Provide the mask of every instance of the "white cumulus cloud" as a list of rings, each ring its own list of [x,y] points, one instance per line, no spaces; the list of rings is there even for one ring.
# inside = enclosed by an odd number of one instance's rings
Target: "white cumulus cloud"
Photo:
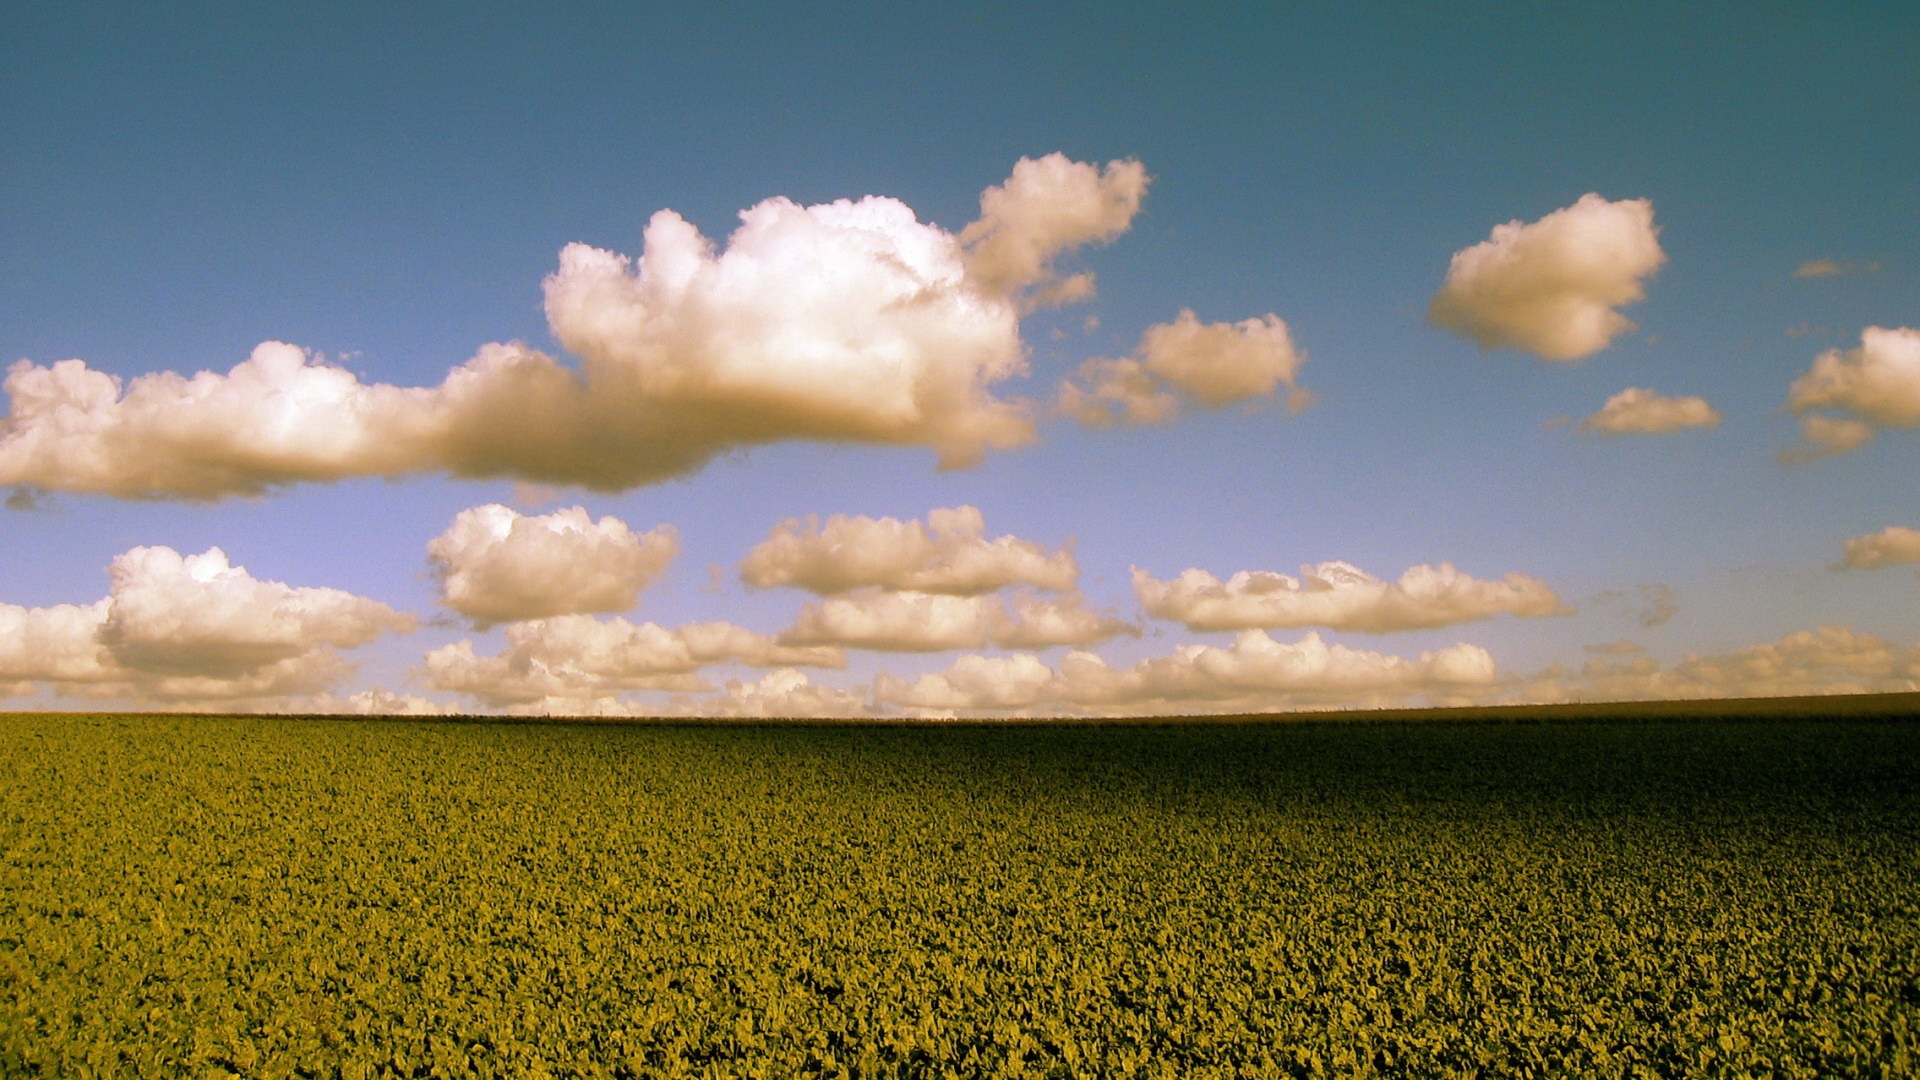
[[[632,609],[640,592],[657,577],[678,552],[677,532],[665,526],[640,534],[612,515],[594,521],[582,506],[536,516],[523,515],[504,505],[491,504],[460,511],[449,528],[426,546],[441,583],[443,604],[483,625],[568,614],[611,613]]]
[[[1600,410],[1586,418],[1579,426],[1579,431],[1611,436],[1635,434],[1666,434],[1689,428],[1713,428],[1721,423],[1723,416],[1699,396],[1671,397],[1646,388],[1632,387],[1611,396]]]
[[[1201,323],[1192,310],[1182,310],[1174,322],[1148,327],[1132,357],[1120,359],[1094,358],[1083,363],[1073,377],[1059,384],[1054,411],[1094,427],[1162,423],[1174,418],[1187,403],[1212,408],[1274,395],[1281,386],[1288,388],[1287,405],[1296,410],[1306,405],[1309,396],[1295,384],[1304,356],[1294,346],[1287,324],[1273,314],[1236,323]]]
[[[1573,204],[1531,223],[1514,221],[1494,227],[1490,239],[1454,254],[1445,282],[1430,302],[1429,317],[1434,324],[1478,342],[1483,348],[1511,347],[1554,361],[1576,360],[1605,348],[1614,338],[1636,327],[1615,309],[1644,299],[1643,282],[1667,260],[1659,245],[1652,204],[1644,199],[1610,201],[1590,192]]]
[[[1006,183],[987,189],[980,198],[981,216],[960,233],[968,276],[980,289],[995,295],[1029,294],[1031,305],[1041,306],[1087,299],[1093,292],[1093,275],[1081,274],[1060,280],[1052,267],[1058,255],[1085,245],[1111,241],[1130,227],[1150,182],[1144,168],[1138,161],[1113,161],[1103,169],[1053,153],[1038,159],[1020,159]]]
[[[1082,647],[1098,644],[1119,636],[1139,636],[1141,630],[1135,625],[1087,607],[1083,597],[1076,593],[1061,597],[1040,597],[1017,593],[1011,600],[1011,616],[994,634],[992,643],[1002,648],[1040,650],[1063,645]]]
[[[779,641],[794,646],[828,645],[878,651],[934,651],[978,647],[988,643],[1006,622],[1004,603],[998,596],[962,596],[869,589],[830,597],[804,606],[791,626],[780,634]]]
[[[545,283],[546,313],[555,338],[581,359],[577,369],[520,344],[489,344],[434,387],[374,384],[293,345],[269,341],[225,374],[160,372],[124,380],[71,359],[44,367],[22,360],[7,371],[10,412],[0,424],[0,485],[144,498],[215,500],[297,483],[432,472],[617,491],[691,473],[728,450],[798,439],[931,448],[945,467],[962,467],[1035,438],[1029,406],[994,396],[993,385],[1026,372],[1020,305],[1085,293],[1091,284],[1052,281],[1053,260],[1077,246],[1111,239],[1129,226],[1147,182],[1137,163],[1116,162],[1101,170],[1055,156],[1019,162],[1010,181],[983,196],[983,217],[958,235],[919,220],[903,202],[878,196],[805,207],[780,197],[749,207],[722,249],[670,209],[653,215],[638,259],[580,244],[568,245]]]
[[[578,614],[510,624],[505,628],[508,646],[501,654],[482,656],[467,639],[434,650],[426,655],[421,676],[430,688],[468,695],[490,706],[525,704],[550,699],[581,701],[637,690],[703,691],[710,688],[697,674],[704,667],[732,663],[763,667],[804,666],[837,668],[844,665],[844,656],[837,648],[791,646],[726,622],[695,623],[670,630],[652,623],[635,624],[622,618],[598,619]]]
[[[1070,548],[1053,549],[1009,535],[987,539],[983,514],[973,506],[931,510],[925,522],[882,517],[832,515],[822,524],[818,518],[789,519],[776,525],[767,539],[748,552],[741,565],[741,578],[756,588],[791,586],[826,596],[866,587],[968,596],[1022,584],[1050,590],[1072,590],[1078,578],[1078,567]]]
[[[1841,567],[1862,569],[1914,563],[1920,563],[1920,530],[1903,526],[1891,526],[1877,532],[1849,538],[1845,544]]]
[[[1136,626],[1087,609],[1078,595],[1045,599],[1023,594],[1014,597],[1012,603],[997,595],[958,596],[907,591],[865,589],[832,596],[807,604],[778,640],[792,646],[831,646],[893,652],[928,652],[982,647],[991,643],[1010,648],[1045,648],[1058,645],[1091,645],[1122,634],[1138,634]]]
[[[1396,581],[1381,580],[1343,561],[1303,567],[1300,577],[1268,571],[1241,571],[1223,582],[1204,570],[1190,568],[1171,580],[1160,580],[1137,566],[1131,571],[1135,591],[1149,616],[1176,621],[1194,630],[1280,629],[1319,626],[1337,630],[1378,633],[1434,628],[1506,614],[1525,617],[1561,614],[1568,610],[1544,581],[1513,572],[1498,580],[1475,579],[1447,564],[1413,566]]]
[[[1800,417],[1804,445],[1783,453],[1782,461],[1794,463],[1857,450],[1871,440],[1878,429],[1920,426],[1920,329],[1868,327],[1863,331],[1859,348],[1828,350],[1817,357],[1808,372],[1791,384],[1787,407]]]
[[[337,589],[294,586],[256,579],[217,548],[185,557],[168,547],[139,547],[113,559],[109,595],[95,604],[29,608],[0,604],[0,681],[21,685],[46,684],[63,694],[143,703],[222,702],[234,707],[328,689],[352,670],[338,651],[366,644],[385,633],[408,633],[418,621],[381,603]]]

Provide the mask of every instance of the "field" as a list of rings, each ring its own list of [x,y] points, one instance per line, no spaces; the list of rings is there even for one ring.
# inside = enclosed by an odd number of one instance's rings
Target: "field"
[[[9,1076],[989,1077],[1630,1076],[1896,1077],[1920,1075],[1920,723],[1871,719],[892,726],[511,724],[137,716],[0,716],[0,1073]]]

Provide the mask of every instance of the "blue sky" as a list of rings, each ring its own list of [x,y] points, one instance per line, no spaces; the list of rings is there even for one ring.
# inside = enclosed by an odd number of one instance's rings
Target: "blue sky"
[[[1287,681],[1282,673],[1191,697],[1037,689],[1011,711],[1112,711],[1907,687],[1919,673],[1915,577],[1904,556],[1837,572],[1847,539],[1920,524],[1901,400],[1847,399],[1880,433],[1864,447],[1795,466],[1775,461],[1798,437],[1788,391],[1828,349],[1870,367],[1861,331],[1917,326],[1919,17],[1897,5],[1474,8],[1393,4],[1192,12],[1090,5],[983,15],[968,8],[658,11],[612,5],[264,7],[20,5],[5,13],[0,95],[0,361],[67,361],[127,379],[152,372],[228,372],[265,340],[298,344],[370,383],[431,387],[489,342],[519,341],[577,366],[543,310],[542,283],[569,242],[637,256],[650,214],[673,209],[723,250],[742,210],[781,195],[803,206],[879,195],[958,235],[1022,160],[1138,161],[1152,182],[1112,236],[1060,249],[1057,269],[1097,275],[1095,298],[1019,318],[1029,375],[994,382],[993,394],[1045,403],[1085,359],[1138,356],[1143,333],[1190,308],[1204,324],[1283,319],[1311,405],[1293,415],[1270,393],[1156,424],[1095,429],[1050,416],[1033,444],[942,472],[929,448],[800,439],[732,450],[684,476],[616,491],[518,492],[511,479],[352,476],[209,501],[100,494],[53,471],[5,473],[37,506],[0,514],[0,603],[28,614],[109,597],[108,565],[135,547],[223,551],[255,581],[344,590],[423,624],[305,638],[229,620],[149,662],[131,652],[135,605],[90,616],[86,675],[0,655],[7,706],[296,707],[377,688],[452,708],[752,708],[744,699],[580,684],[566,701],[478,697],[431,684],[422,656],[463,639],[488,656],[508,639],[449,608],[426,551],[464,509],[499,502],[535,517],[576,505],[643,531],[673,525],[680,550],[624,610],[586,614],[664,626],[721,619],[776,638],[815,597],[803,588],[746,588],[737,567],[784,519],[841,514],[923,521],[935,508],[976,506],[991,537],[1074,547],[1085,604],[1143,631],[1084,645],[1116,668],[1237,637],[1146,613],[1128,573],[1276,571],[1339,560],[1391,582],[1413,566],[1450,564],[1481,583],[1519,573],[1546,585],[1571,614],[1482,613],[1419,629],[1271,621],[1255,628],[1289,647],[1306,636],[1405,661],[1462,644],[1486,651],[1498,675],[1469,682]],[[1507,222],[1536,223],[1587,195],[1649,203],[1662,261],[1619,312],[1639,325],[1571,362],[1478,343],[1426,317],[1455,257]],[[846,647],[846,668],[805,675],[876,710],[938,711],[939,685],[880,702],[875,678],[941,672],[963,656],[1019,653],[989,645],[916,653]],[[1574,426],[1629,386],[1705,399],[1718,426],[1604,438]],[[264,696],[219,683],[253,647],[310,667]],[[1624,640],[1644,650],[1604,658],[1659,670],[1582,675],[1593,645]],[[717,688],[779,667],[721,662],[692,673]],[[1671,595],[1672,615],[1641,625],[1653,595]],[[1053,669],[1074,645],[1036,650]],[[322,678],[327,657],[359,665]],[[1796,277],[1819,259],[1841,272]]]

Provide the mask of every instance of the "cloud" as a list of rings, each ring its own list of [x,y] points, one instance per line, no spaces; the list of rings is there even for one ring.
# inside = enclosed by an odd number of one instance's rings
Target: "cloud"
[[[1860,262],[1844,262],[1830,258],[1819,258],[1803,263],[1794,271],[1793,276],[1798,279],[1814,279],[1860,273],[1874,273],[1881,269],[1882,264],[1878,261]]]
[[[1836,568],[1852,568],[1863,569],[1915,563],[1920,563],[1920,530],[1902,526],[1890,526],[1878,532],[1849,538],[1845,543],[1843,560]]]
[[[1624,390],[1612,396],[1599,411],[1583,420],[1577,429],[1583,432],[1612,436],[1634,434],[1664,434],[1695,427],[1717,427],[1723,417],[1701,397],[1668,397],[1649,389],[1635,387]]]
[[[1021,158],[1004,184],[988,188],[980,197],[981,216],[960,233],[967,275],[983,291],[998,296],[1025,294],[1030,306],[1048,306],[1088,299],[1094,292],[1093,276],[1087,273],[1062,279],[1054,273],[1053,262],[1060,254],[1082,246],[1112,241],[1129,227],[1139,208],[1150,180],[1138,161],[1112,161],[1102,170],[1055,153],[1038,159]]]
[[[14,488],[3,501],[6,510],[21,512],[31,512],[40,511],[48,508],[50,500],[46,492],[30,485],[22,485]]]
[[[1054,670],[1027,653],[1005,658],[960,657],[948,670],[911,680],[887,674],[875,678],[875,701],[913,709],[1070,711],[1118,714],[1280,710],[1312,706],[1388,704],[1423,694],[1442,701],[1494,685],[1498,673],[1486,650],[1464,644],[1407,658],[1329,644],[1313,632],[1292,643],[1278,642],[1262,631],[1248,630],[1227,648],[1194,644],[1126,668],[1114,668],[1093,653],[1071,652]]]
[[[961,656],[946,671],[910,679],[884,673],[876,678],[876,701],[919,709],[950,710],[1027,709],[1040,706],[1061,704],[1055,671],[1033,654],[1023,653],[1007,657]]]
[[[754,681],[731,680],[718,691],[699,693],[676,693],[665,700],[632,698],[613,693],[581,696],[549,696],[515,702],[504,709],[508,714],[527,716],[630,718],[634,717],[821,718],[848,718],[874,715],[865,692],[842,690],[812,682],[806,674],[791,668],[779,668]]]
[[[791,585],[825,596],[869,587],[963,596],[976,595],[1019,584],[1060,591],[1073,590],[1079,571],[1071,548],[1048,549],[1039,544],[1007,535],[987,540],[983,515],[973,506],[931,510],[926,521],[834,515],[822,525],[817,517],[784,520],[743,559],[740,574],[745,583],[760,588]]]
[[[1762,697],[1920,690],[1920,648],[1899,648],[1877,637],[1840,626],[1824,626],[1814,630],[1793,633],[1775,642],[1715,655],[1691,655],[1668,669],[1645,657],[1623,662],[1589,661],[1577,675],[1548,677],[1530,690],[1535,699],[1622,700],[1703,699],[1731,697]]]
[[[683,699],[675,702],[670,711],[687,715],[728,717],[793,718],[861,717],[872,714],[865,692],[836,689],[812,682],[806,674],[791,668],[783,668],[768,673],[757,681],[730,680],[720,693],[705,698]]]
[[[929,447],[946,469],[971,466],[988,452],[1025,445],[1036,436],[1028,404],[994,397],[992,386],[1026,372],[1020,304],[1084,293],[1089,285],[1052,281],[1052,260],[1079,245],[1111,239],[1127,228],[1147,181],[1137,163],[1117,162],[1102,171],[1055,156],[1017,163],[1012,179],[983,196],[983,218],[957,236],[923,221],[898,200],[876,197],[804,207],[779,197],[748,208],[722,250],[669,209],[652,216],[638,260],[577,243],[566,246],[543,288],[553,336],[581,359],[577,370],[522,344],[489,344],[432,388],[361,383],[352,372],[292,345],[268,341],[225,374],[159,372],[125,380],[68,359],[44,368],[23,360],[8,370],[9,416],[0,423],[0,485],[155,499],[217,500],[299,483],[432,472],[615,492],[688,474],[730,450],[788,440]]]
[[[1680,612],[1676,590],[1669,584],[1655,582],[1641,584],[1634,588],[1607,589],[1594,594],[1588,603],[1590,607],[1610,609],[1630,615],[1641,627],[1649,629],[1664,625]]]
[[[807,604],[778,641],[790,646],[831,646],[893,652],[928,652],[982,647],[990,643],[1009,648],[1044,648],[1060,645],[1090,645],[1139,630],[1131,624],[1087,610],[1078,594],[1049,600],[1019,594],[1010,605],[1003,597],[987,595],[958,596],[905,591],[866,589],[829,597]]]
[[[1675,591],[1670,585],[1655,583],[1639,587],[1642,604],[1636,616],[1642,628],[1654,628],[1668,623],[1679,611]]]
[[[98,642],[98,635],[112,604],[110,598],[88,605],[59,605],[36,609],[0,603],[0,684],[22,684],[18,693],[27,693],[34,682],[77,684],[104,682],[119,671]]]
[[[1236,323],[1201,323],[1192,310],[1182,310],[1174,322],[1148,327],[1131,359],[1090,359],[1058,387],[1053,411],[1094,427],[1154,424],[1172,420],[1188,403],[1211,409],[1272,395],[1283,385],[1289,389],[1288,407],[1296,411],[1307,404],[1310,396],[1296,385],[1297,373],[1305,358],[1294,346],[1287,325],[1273,314]]]
[[[448,529],[426,546],[442,587],[442,603],[483,626],[566,614],[611,613],[632,609],[640,591],[655,579],[678,552],[678,534],[668,525],[637,535],[624,522],[607,515],[595,522],[579,505],[540,516],[525,516],[504,505],[490,504],[461,511]]]
[[[1179,414],[1181,398],[1149,371],[1141,360],[1093,358],[1080,365],[1073,377],[1060,383],[1054,403],[1054,412],[1090,427],[1104,428],[1117,425],[1140,426],[1169,422]]]
[[[1078,593],[1064,597],[1049,599],[1017,594],[1012,601],[1012,618],[994,634],[993,643],[1001,648],[1038,650],[1065,645],[1083,647],[1101,643],[1121,635],[1139,637],[1140,629],[1131,623],[1096,612],[1086,607]]]
[[[1590,644],[1583,646],[1584,651],[1598,655],[1636,655],[1646,652],[1644,646],[1630,640],[1617,640],[1609,642]]]
[[[337,651],[364,645],[387,632],[406,633],[417,627],[416,619],[378,602],[335,589],[302,587],[255,579],[217,548],[185,557],[168,547],[139,547],[117,556],[111,563],[109,596],[93,604],[30,608],[0,604],[0,682],[50,685],[61,694],[159,703],[209,701],[239,704],[327,689],[352,670]]]
[[[1614,309],[1644,299],[1643,281],[1665,263],[1649,200],[1610,201],[1590,192],[1575,203],[1531,223],[1516,221],[1494,227],[1490,239],[1454,254],[1445,282],[1430,303],[1429,318],[1434,324],[1479,343],[1483,348],[1510,347],[1554,361],[1574,360],[1597,352],[1637,325]]]
[[[1268,571],[1240,571],[1223,583],[1206,571],[1190,568],[1171,580],[1158,580],[1139,567],[1131,569],[1135,591],[1149,615],[1182,623],[1190,629],[1206,631],[1320,626],[1336,630],[1378,633],[1434,628],[1487,618],[1503,613],[1526,617],[1562,614],[1569,610],[1542,580],[1513,572],[1496,581],[1478,580],[1446,564],[1417,566],[1406,571],[1397,582],[1384,581],[1341,561],[1303,567],[1300,578]]]
[[[1803,417],[1800,423],[1802,442],[1781,451],[1776,459],[1782,465],[1800,465],[1858,450],[1873,440],[1876,435],[1874,428],[1865,422],[1848,418],[1833,418],[1816,414]]]
[[[289,699],[273,711],[319,715],[394,716],[445,716],[462,714],[458,708],[411,694],[398,693],[382,688],[373,688],[342,697],[331,694]]]
[[[1002,600],[992,596],[957,596],[901,591],[863,590],[810,603],[799,612],[794,624],[778,636],[782,643],[795,646],[829,645],[879,651],[919,652],[977,647],[989,642],[1007,618]]]
[[[1808,372],[1791,384],[1787,408],[1800,417],[1804,445],[1782,453],[1783,463],[1800,463],[1859,449],[1873,438],[1877,429],[1920,426],[1920,329],[1869,327],[1863,330],[1859,348],[1828,350],[1817,357]],[[1829,410],[1845,414],[1836,418],[1813,410]]]
[[[652,623],[634,624],[622,618],[598,619],[582,615],[568,615],[507,625],[505,652],[481,657],[467,639],[428,652],[420,675],[431,689],[465,694],[494,707],[532,703],[547,699],[585,700],[635,690],[703,691],[709,686],[696,675],[704,667],[730,662],[763,667],[788,666],[843,667],[844,655],[833,647],[793,647],[727,622],[695,623],[671,631]]]

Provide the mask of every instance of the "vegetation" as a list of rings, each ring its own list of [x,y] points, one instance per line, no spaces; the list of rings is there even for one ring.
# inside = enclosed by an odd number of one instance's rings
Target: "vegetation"
[[[996,726],[552,725],[134,716],[0,716],[0,1073],[10,1076],[946,1077],[1665,1076],[1888,1077],[1920,1074],[1920,724],[1857,721]]]

